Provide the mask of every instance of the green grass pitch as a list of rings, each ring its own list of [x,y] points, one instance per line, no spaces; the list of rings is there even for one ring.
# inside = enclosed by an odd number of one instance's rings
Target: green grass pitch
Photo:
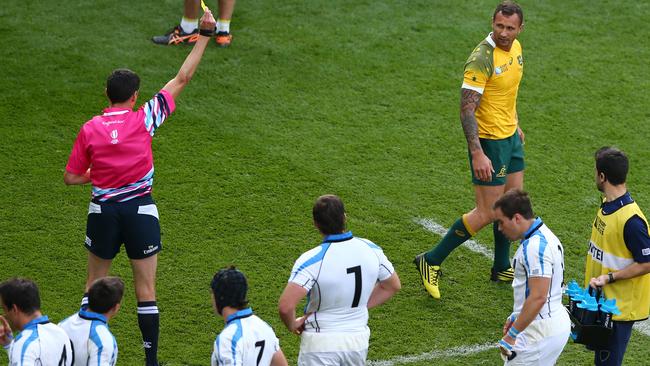
[[[177,101],[177,111],[158,132],[153,142],[156,171],[154,195],[160,210],[164,249],[159,258],[158,303],[161,310],[160,360],[167,365],[207,365],[222,320],[212,314],[208,284],[215,270],[234,263],[248,275],[252,308],[275,328],[290,363],[295,364],[300,340],[286,331],[276,314],[277,301],[297,255],[320,243],[310,217],[312,201],[322,193],[341,195],[348,210],[350,230],[381,245],[402,278],[403,290],[388,304],[370,312],[372,334],[369,360],[382,360],[498,341],[502,323],[512,307],[511,287],[489,283],[490,260],[461,247],[443,264],[442,301],[433,302],[423,291],[410,260],[440,240],[414,222],[414,218],[429,218],[447,227],[473,204],[464,137],[459,121],[459,93],[463,63],[473,48],[488,33],[495,1],[452,1],[290,0],[278,2],[252,0],[238,2],[232,24],[234,40],[230,50],[211,44],[192,82]],[[0,280],[17,275],[33,278],[40,285],[44,312],[56,322],[73,313],[79,304],[85,277],[84,229],[90,187],[65,187],[61,177],[74,139],[82,123],[105,108],[104,80],[113,68],[128,67],[141,74],[141,98],[148,98],[172,78],[191,48],[154,46],[148,38],[173,26],[181,17],[182,1],[5,1],[0,9],[0,29],[6,36],[0,47],[0,174]],[[548,1],[522,1],[527,24],[520,38],[524,49],[525,69],[518,102],[519,119],[526,134],[526,186],[537,212],[565,244],[566,278],[582,280],[589,230],[600,199],[593,182],[593,152],[602,145],[616,145],[630,154],[629,189],[646,213],[650,212],[650,151],[648,147],[648,78],[650,2],[644,1]],[[140,365],[142,358],[130,269],[123,251],[115,261],[111,273],[125,279],[128,288],[120,314],[110,324],[120,346],[119,365]],[[464,356],[443,357],[413,365],[493,365],[501,362],[495,349]],[[626,365],[645,365],[650,357],[649,338],[635,331],[626,356]],[[588,365],[593,356],[580,345],[569,344],[558,362],[563,365]],[[479,242],[490,244],[489,230],[478,235]]]

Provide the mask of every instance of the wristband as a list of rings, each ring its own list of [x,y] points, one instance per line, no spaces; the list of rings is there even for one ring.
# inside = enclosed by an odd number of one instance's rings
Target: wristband
[[[512,325],[509,329],[507,334],[511,337],[511,338],[516,339],[520,331],[519,331],[513,326]]]
[[[615,281],[615,279],[612,272],[609,272],[608,275],[608,283],[614,283]]]
[[[512,345],[511,345],[507,342],[505,340],[501,339],[500,341],[499,339],[498,346],[500,347],[507,351],[508,354],[512,353]]]
[[[213,35],[213,30],[200,29],[199,32],[199,33],[201,36],[212,37]]]

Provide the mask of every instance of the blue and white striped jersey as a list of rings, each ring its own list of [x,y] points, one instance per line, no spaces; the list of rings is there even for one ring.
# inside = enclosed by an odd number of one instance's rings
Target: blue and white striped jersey
[[[519,314],[529,293],[528,278],[533,277],[546,277],[551,279],[549,290],[546,303],[537,316],[536,320],[552,317],[556,311],[564,311],[562,304],[562,287],[564,279],[564,268],[563,247],[559,240],[543,222],[540,218],[536,218],[524,237],[516,251],[513,260],[515,275],[512,285],[514,292],[514,299],[513,314]]]
[[[64,329],[73,344],[75,357],[74,366],[114,366],[116,362],[118,354],[118,349],[116,341],[109,329],[107,324],[107,320],[103,315],[96,313],[82,310],[59,323],[59,326]]]
[[[40,366],[51,365],[72,366],[74,357],[70,341],[65,332],[58,326],[49,322],[48,316],[41,316],[26,324],[24,328],[11,343],[8,350],[9,354],[9,366]]]
[[[269,366],[274,355],[280,349],[279,341],[271,327],[265,322],[254,314],[251,308],[247,308],[238,311],[227,318],[225,327],[215,340],[213,353],[211,359],[211,366]]]
[[[341,332],[350,331],[357,332],[366,330],[368,318],[367,303],[376,283],[388,279],[394,272],[393,265],[384,254],[381,248],[368,240],[355,237],[349,232],[326,236],[321,245],[306,252],[295,262],[289,281],[308,290],[308,302],[304,312],[310,314],[305,324],[305,332]]]

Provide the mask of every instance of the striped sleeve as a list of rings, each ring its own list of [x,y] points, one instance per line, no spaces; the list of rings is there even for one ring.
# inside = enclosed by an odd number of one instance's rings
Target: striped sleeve
[[[161,126],[165,120],[175,109],[175,103],[172,96],[166,90],[162,90],[140,108],[144,111],[144,122],[146,131],[152,136],[153,136],[157,128]]]
[[[311,250],[306,252],[297,259],[292,270],[289,282],[294,283],[304,288],[305,290],[310,291],[314,284],[318,275],[318,269],[330,245],[329,243],[325,243]]]
[[[237,344],[239,340],[236,333],[237,327],[227,326],[218,336],[215,342],[215,347],[213,356],[213,360],[215,360],[217,365],[222,366],[233,366],[242,365],[243,360],[242,357],[241,345]]]
[[[89,366],[112,366],[115,364],[117,353],[117,345],[112,335],[106,326],[93,322],[91,329],[88,345],[88,354],[89,358],[88,363]]]
[[[523,248],[524,260],[523,264],[529,277],[552,277],[553,271],[553,260],[551,250],[548,245],[548,242],[545,236],[541,235],[534,235],[528,240],[526,242]]]

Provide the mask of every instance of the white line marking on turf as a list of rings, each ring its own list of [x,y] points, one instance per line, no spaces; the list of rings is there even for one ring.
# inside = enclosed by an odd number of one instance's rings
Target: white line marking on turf
[[[650,336],[650,319],[645,321],[637,322],[635,323],[634,328],[635,329],[640,332],[644,333],[645,335]]]
[[[414,221],[429,231],[437,234],[443,236],[447,233],[448,229],[430,219],[416,218],[415,217]],[[492,250],[489,249],[483,245],[471,239],[462,244],[467,248],[475,252],[483,255],[488,258],[492,259],[494,255]]]
[[[448,229],[441,225],[430,219],[414,218],[415,222],[422,226],[427,230],[433,233],[443,236],[447,233]],[[493,258],[493,252],[480,243],[473,240],[469,240],[462,245],[475,252],[481,254],[488,258]],[[634,329],[650,337],[650,319],[635,323]]]
[[[400,356],[392,358],[388,360],[368,361],[367,366],[391,366],[401,364],[406,364],[424,361],[428,361],[440,358],[446,358],[462,356],[482,352],[490,349],[497,348],[496,344],[493,342],[466,346],[460,346],[445,350],[435,351],[428,352],[413,356]]]

